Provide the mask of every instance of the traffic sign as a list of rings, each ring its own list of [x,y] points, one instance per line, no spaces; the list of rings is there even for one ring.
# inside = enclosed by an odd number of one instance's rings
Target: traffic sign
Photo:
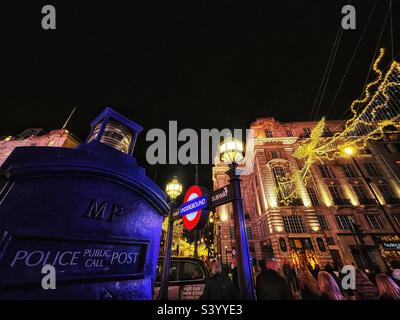
[[[185,203],[179,207],[179,214],[181,217],[188,214],[198,211],[205,208],[207,205],[207,196],[203,196],[195,198],[192,200]]]
[[[179,213],[182,217],[183,224],[185,229],[191,230],[201,228],[207,219],[208,219],[209,211],[203,209],[207,206],[207,194],[206,190],[196,185],[189,188],[185,195],[184,199],[184,203],[179,209]]]
[[[216,207],[230,202],[233,201],[233,195],[231,187],[231,185],[228,185],[209,193],[208,198],[208,208],[212,209]]]

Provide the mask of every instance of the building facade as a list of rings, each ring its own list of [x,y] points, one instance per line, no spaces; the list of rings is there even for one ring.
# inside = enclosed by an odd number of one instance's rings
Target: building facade
[[[61,129],[57,130],[53,130],[48,133],[42,129],[38,129],[28,129],[16,136],[8,136],[0,138],[0,167],[7,158],[16,147],[37,146],[62,147],[68,148],[72,148],[78,145],[79,141],[80,140],[67,130]]]
[[[400,241],[399,237],[400,217],[400,184],[396,169],[397,162],[400,158],[397,147],[383,147],[382,142],[370,143],[369,147],[350,157],[342,157],[322,163],[316,162],[311,169],[311,176],[306,185],[300,182],[296,183],[300,196],[288,205],[284,205],[281,201],[283,195],[277,191],[277,179],[302,167],[303,163],[292,155],[301,142],[306,141],[317,122],[303,122],[281,123],[273,118],[259,118],[250,127],[254,132],[252,159],[254,166],[250,174],[241,176],[241,185],[243,201],[246,214],[246,227],[250,251],[256,259],[274,258],[281,265],[285,260],[297,265],[305,261],[312,265],[318,264],[323,267],[327,262],[337,266],[353,263],[371,268],[379,267],[382,271],[389,267],[393,259],[400,259]],[[219,220],[219,232],[216,241],[223,262],[229,262],[236,248],[235,243],[232,210],[229,204],[216,209]],[[214,188],[220,188],[228,183],[227,168],[220,163],[213,167]],[[327,121],[323,139],[328,139],[336,132],[341,130],[341,121]],[[383,152],[391,149],[391,161],[393,168],[384,160],[390,159]],[[392,143],[397,139],[392,137]]]

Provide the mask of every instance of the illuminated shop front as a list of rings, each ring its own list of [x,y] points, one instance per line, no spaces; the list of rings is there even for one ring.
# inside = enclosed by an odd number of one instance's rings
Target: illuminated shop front
[[[380,254],[383,259],[388,266],[390,267],[394,260],[400,260],[400,237],[397,235],[389,234],[391,235],[384,235],[376,236],[375,235],[374,240],[377,245]]]
[[[293,265],[297,267],[308,265],[312,265],[310,266],[315,269],[315,265],[318,264],[318,261],[310,238],[289,238],[290,253],[291,255]]]

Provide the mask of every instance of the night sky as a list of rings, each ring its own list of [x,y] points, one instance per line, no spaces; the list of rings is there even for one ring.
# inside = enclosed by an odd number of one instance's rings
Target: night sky
[[[194,182],[194,166],[166,166],[150,167],[146,165],[144,153],[148,145],[145,141],[146,131],[152,128],[167,128],[169,120],[177,120],[179,128],[247,128],[257,117],[272,116],[283,122],[321,118],[324,114],[330,119],[341,118],[352,100],[359,96],[366,79],[390,1],[382,0],[343,1],[339,0],[247,1],[131,1],[127,2],[109,1],[105,4],[84,1],[15,1],[0,4],[0,75],[1,79],[0,96],[1,110],[0,135],[15,135],[27,128],[40,127],[49,130],[61,127],[75,105],[78,109],[68,128],[84,140],[89,130],[89,123],[104,107],[109,106],[145,127],[135,152],[139,162],[148,169],[148,173],[153,179],[157,168],[157,182],[161,185],[174,174],[179,175],[186,187]],[[341,11],[342,5],[354,3],[357,10],[357,30],[344,31],[325,96],[318,114],[311,117],[311,112],[342,16]],[[49,31],[41,29],[41,7],[46,4],[53,4],[57,11],[57,30]],[[376,8],[357,54],[336,100],[332,101],[376,1]],[[394,50],[396,56],[400,49],[400,8],[399,1],[393,1]],[[390,25],[388,20],[379,45],[388,48],[386,66],[391,59]],[[200,169],[200,184],[211,187],[211,167],[202,165]]]

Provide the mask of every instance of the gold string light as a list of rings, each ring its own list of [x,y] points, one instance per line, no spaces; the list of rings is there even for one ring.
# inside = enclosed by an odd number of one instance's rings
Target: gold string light
[[[384,55],[385,51],[382,47],[378,56],[373,65],[373,70],[377,75],[376,79],[369,83],[366,87],[363,94],[364,97],[353,101],[350,107],[353,116],[345,122],[344,130],[337,132],[331,137],[327,138],[323,137],[326,121],[323,117],[311,132],[309,139],[300,144],[294,152],[294,157],[304,162],[303,167],[292,173],[286,173],[285,175],[277,177],[277,182],[276,193],[280,195],[279,203],[283,205],[290,205],[294,199],[300,198],[300,189],[299,182],[305,186],[311,175],[310,171],[313,164],[318,163],[323,164],[325,161],[352,154],[354,150],[360,150],[365,148],[368,141],[379,140],[384,136],[384,128],[392,125],[396,127],[400,126],[400,120],[398,112],[387,118],[383,119],[379,119],[378,113],[389,108],[390,95],[389,90],[400,92],[400,65],[397,61],[393,61],[389,69],[384,76],[382,71],[379,69],[379,65]],[[356,133],[362,128],[365,130],[361,135]],[[356,106],[361,106],[361,110],[358,112]],[[373,87],[377,87],[374,93],[371,92]]]

